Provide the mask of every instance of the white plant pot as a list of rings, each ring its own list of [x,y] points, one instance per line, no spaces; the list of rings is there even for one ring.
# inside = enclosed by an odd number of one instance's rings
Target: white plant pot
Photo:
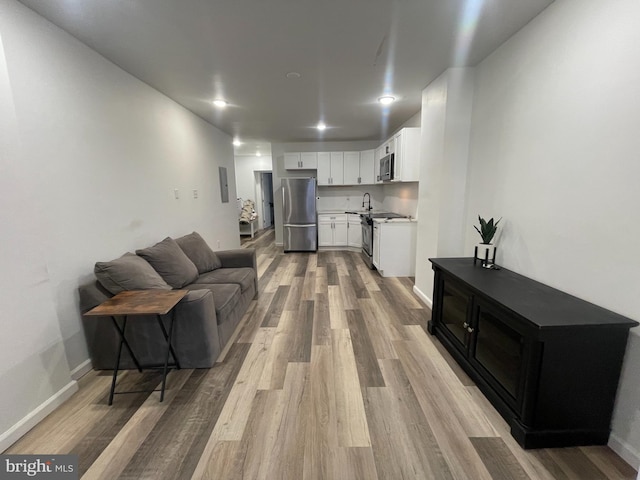
[[[495,259],[495,245],[491,244],[485,244],[481,243],[477,245],[477,254],[476,258],[484,262],[488,257],[489,263],[494,263]],[[487,254],[488,251],[488,256]]]

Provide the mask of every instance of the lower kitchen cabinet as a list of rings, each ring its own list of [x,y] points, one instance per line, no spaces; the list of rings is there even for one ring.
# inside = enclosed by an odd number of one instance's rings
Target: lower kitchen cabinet
[[[348,221],[347,225],[348,229],[347,236],[347,242],[348,246],[360,249],[362,248],[362,226],[360,216],[358,215],[348,214]]]
[[[411,276],[415,275],[416,242],[416,222],[412,221],[382,221],[374,220],[373,225],[373,264],[382,276],[386,277],[407,276]]]
[[[318,217],[318,246],[346,246],[348,243],[348,223],[346,214],[320,214]]]
[[[430,258],[435,272],[432,319],[428,325],[429,332],[435,334],[509,424],[513,436],[523,448],[539,448],[606,444],[609,437],[612,412],[629,330],[639,323],[505,269],[487,269],[473,263],[473,258]]]

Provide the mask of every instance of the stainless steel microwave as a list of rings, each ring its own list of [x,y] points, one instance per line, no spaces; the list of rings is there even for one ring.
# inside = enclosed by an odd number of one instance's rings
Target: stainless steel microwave
[[[390,181],[394,179],[394,154],[392,153],[385,156],[380,159],[380,181]]]

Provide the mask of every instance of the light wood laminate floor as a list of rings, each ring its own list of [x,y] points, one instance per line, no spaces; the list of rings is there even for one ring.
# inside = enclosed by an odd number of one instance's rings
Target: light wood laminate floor
[[[274,245],[274,233],[271,229],[242,244],[257,249],[260,284],[260,297],[253,301],[234,340],[214,368],[171,372],[164,403],[158,403],[158,393],[117,396],[111,408],[107,404],[111,372],[92,372],[81,379],[81,390],[5,453],[78,453],[82,478],[89,479],[357,479],[473,479],[636,479],[636,472],[606,446],[523,451],[509,434],[508,426],[437,341],[424,330],[431,313],[413,295],[411,278],[384,278],[366,268],[357,252],[284,253]],[[158,374],[128,371],[121,376],[122,388],[152,386],[159,384]]]

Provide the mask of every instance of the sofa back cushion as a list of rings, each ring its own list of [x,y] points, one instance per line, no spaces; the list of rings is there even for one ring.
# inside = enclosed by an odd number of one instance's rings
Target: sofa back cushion
[[[136,250],[136,254],[145,259],[162,278],[173,288],[180,288],[194,281],[198,276],[198,270],[192,261],[188,258],[175,241],[172,238],[168,237],[162,241],[153,246],[144,249]]]
[[[210,248],[202,237],[196,232],[192,232],[192,233],[176,239],[176,242],[186,255],[196,266],[199,274],[215,270],[222,267],[222,264],[219,258],[214,251]]]
[[[120,258],[107,262],[97,262],[94,268],[94,272],[101,285],[113,295],[126,290],[134,290],[157,289],[171,290],[171,286],[164,281],[163,279],[145,259],[131,253],[127,253]]]

